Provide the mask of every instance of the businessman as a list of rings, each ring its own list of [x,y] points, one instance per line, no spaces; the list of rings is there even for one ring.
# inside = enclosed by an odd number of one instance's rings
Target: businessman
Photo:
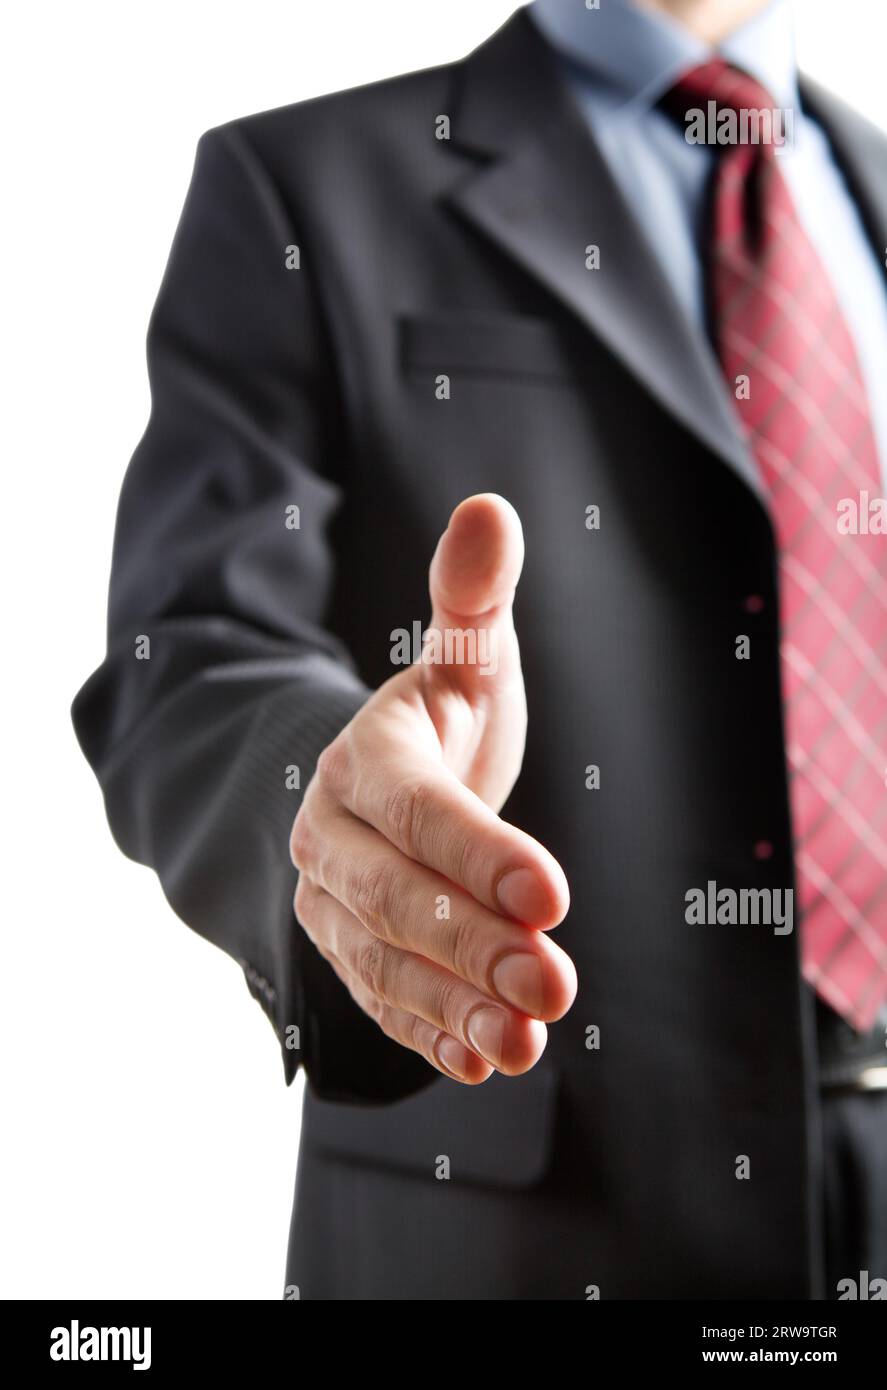
[[[462,62],[236,121],[205,134],[149,334],[152,417],[124,481],[114,553],[107,658],[76,698],[74,720],[122,850],[154,868],[179,916],[234,957],[277,1030],[288,1082],[303,1065],[308,1083],[285,1289],[303,1299],[873,1298],[887,1295],[887,558],[878,523],[887,445],[886,141],[869,124],[795,71],[789,10],[780,0],[536,0]]]

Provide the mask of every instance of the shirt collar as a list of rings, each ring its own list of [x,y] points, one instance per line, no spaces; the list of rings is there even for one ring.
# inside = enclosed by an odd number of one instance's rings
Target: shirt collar
[[[793,25],[789,0],[773,0],[763,11],[739,28],[714,50],[669,16],[639,9],[629,0],[601,0],[600,9],[587,9],[584,0],[533,0],[528,12],[548,41],[572,62],[604,82],[615,105],[653,106],[686,70],[717,55],[737,66],[761,83],[771,95],[776,106],[793,107],[798,103]]]

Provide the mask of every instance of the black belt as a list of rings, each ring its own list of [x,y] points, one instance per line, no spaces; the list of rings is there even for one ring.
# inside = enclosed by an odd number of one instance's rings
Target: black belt
[[[816,1002],[816,1016],[820,1085],[825,1092],[862,1092],[887,1090],[887,1010],[883,1010],[872,1030],[863,1034],[859,1033],[837,1013],[817,997]]]

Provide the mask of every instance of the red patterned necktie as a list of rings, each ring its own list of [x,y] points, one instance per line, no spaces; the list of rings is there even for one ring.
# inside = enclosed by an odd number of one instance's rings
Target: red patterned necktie
[[[713,332],[720,360],[767,494],[779,552],[782,681],[804,975],[827,1002],[862,1032],[872,1027],[887,995],[887,645],[887,535],[845,533],[843,499],[854,499],[860,515],[881,490],[879,462],[865,389],[852,339],[825,271],[799,220],[772,144],[750,142],[719,145],[713,196],[708,290]],[[728,109],[736,114],[773,109],[772,97],[748,75],[718,60],[689,71],[665,99],[671,113]]]

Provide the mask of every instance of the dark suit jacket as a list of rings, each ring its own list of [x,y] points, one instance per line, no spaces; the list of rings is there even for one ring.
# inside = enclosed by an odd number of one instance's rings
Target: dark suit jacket
[[[591,1285],[604,1297],[807,1297],[821,1291],[819,1119],[797,937],[760,927],[688,926],[684,898],[689,887],[791,887],[792,861],[781,721],[773,531],[711,350],[680,310],[631,218],[542,41],[520,12],[466,61],[234,122],[202,137],[191,187],[149,333],[152,417],[123,484],[111,587],[108,657],[77,697],[74,718],[122,850],[154,868],[181,918],[237,958],[280,1035],[288,1080],[302,1062],[310,1082],[287,1276],[305,1298],[585,1298]],[[579,967],[580,995],[532,1074],[464,1090],[385,1039],[361,1013],[294,922],[287,837],[300,795],[285,784],[292,764],[306,786],[319,751],[388,675],[391,630],[427,617],[427,564],[452,506],[482,489],[504,493],[523,517],[528,553],[516,611],[531,713],[524,771],[504,814],[548,845],[570,877],[573,907],[557,938]],[[870,126],[808,83],[803,93],[830,135],[879,248],[887,226],[885,143]],[[737,635],[750,636],[752,660],[735,660]],[[585,269],[587,245],[600,246],[600,270]],[[600,789],[585,788],[588,765],[601,767]],[[600,507],[600,529],[586,529],[587,506]],[[136,659],[137,637],[150,637],[150,660]],[[750,1180],[736,1180],[738,1156],[750,1158]],[[437,399],[439,375],[450,376],[450,399]],[[300,530],[285,525],[290,505],[300,507]]]

